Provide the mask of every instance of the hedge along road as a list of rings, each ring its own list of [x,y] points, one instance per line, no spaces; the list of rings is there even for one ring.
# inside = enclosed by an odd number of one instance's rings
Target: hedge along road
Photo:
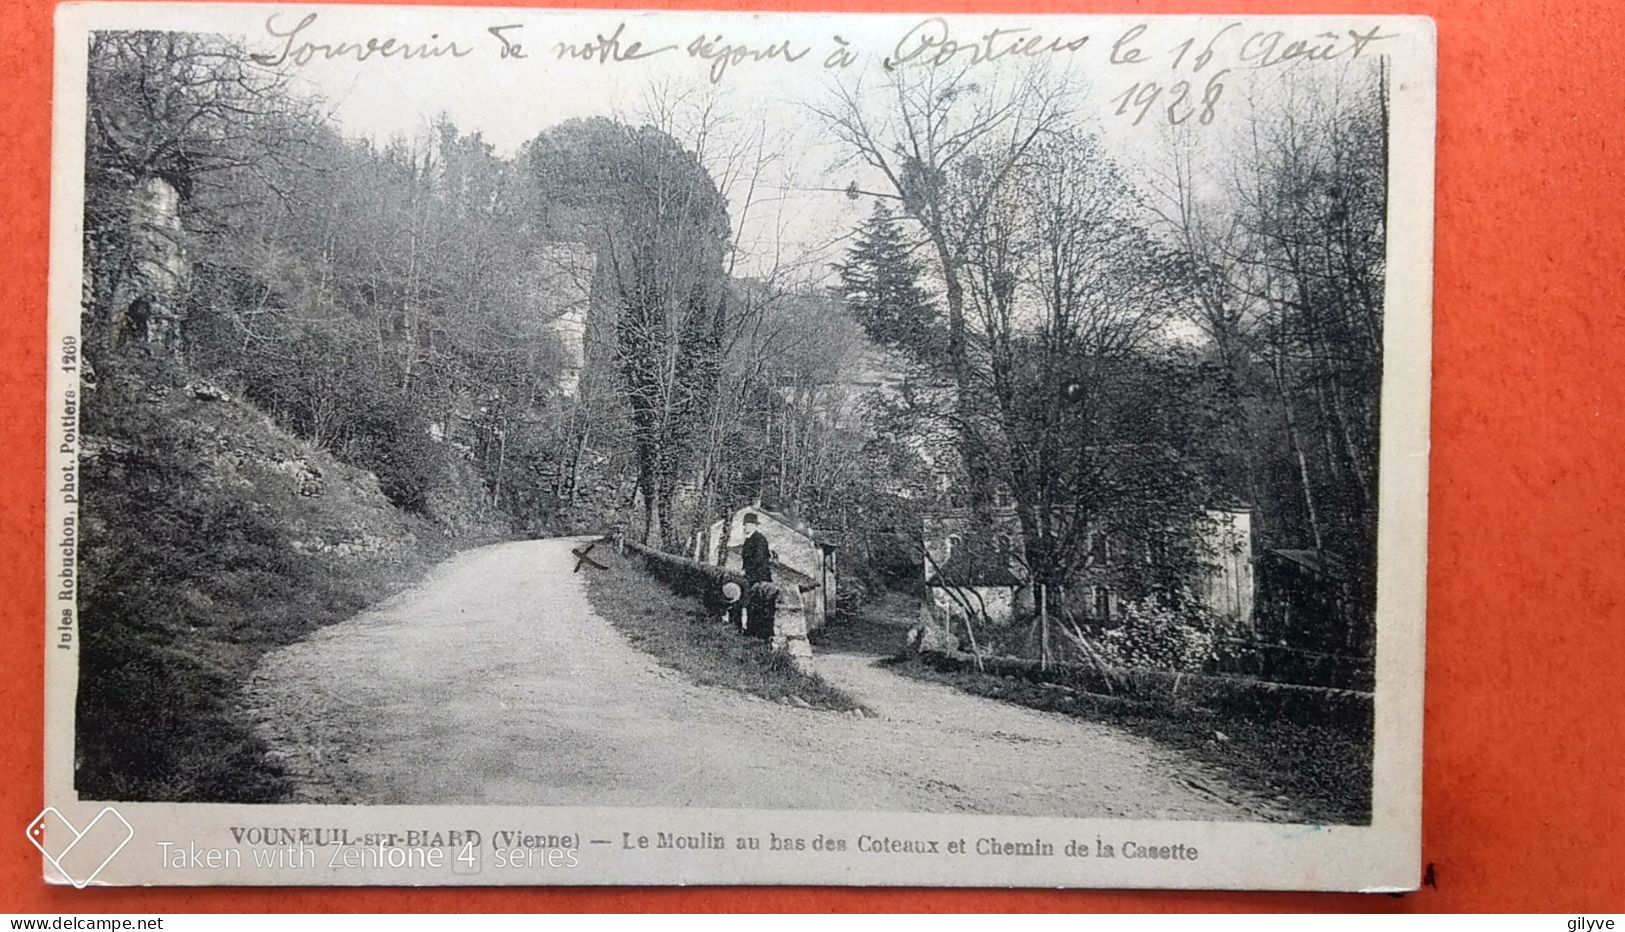
[[[575,538],[501,544],[467,551],[436,567],[422,585],[266,657],[250,686],[251,712],[293,783],[293,801],[354,803],[666,806],[920,811],[1028,815],[1200,819],[1282,819],[1291,815],[1237,792],[1174,750],[1108,726],[986,699],[890,673],[865,655],[822,653],[814,658],[818,673],[879,714],[872,719],[763,702],[731,690],[695,684],[636,649],[589,607],[581,575],[573,575]]]

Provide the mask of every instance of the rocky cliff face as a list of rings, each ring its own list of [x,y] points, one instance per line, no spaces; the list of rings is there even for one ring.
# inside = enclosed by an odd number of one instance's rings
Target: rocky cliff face
[[[120,340],[141,340],[172,352],[179,350],[183,320],[182,309],[189,272],[185,233],[180,216],[180,197],[175,187],[163,178],[150,176],[137,181],[129,195],[127,240],[128,254],[113,293],[114,330]]]
[[[581,243],[559,242],[546,245],[538,253],[533,289],[535,318],[557,343],[560,355],[560,369],[555,384],[556,391],[561,397],[574,398],[579,390],[582,371],[586,364],[586,331],[591,305],[591,287],[597,264],[596,253]]]

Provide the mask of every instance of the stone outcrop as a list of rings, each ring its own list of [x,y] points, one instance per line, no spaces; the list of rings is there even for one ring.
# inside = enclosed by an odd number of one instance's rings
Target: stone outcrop
[[[554,388],[564,398],[578,395],[582,372],[586,364],[586,329],[591,308],[591,285],[596,272],[597,256],[589,247],[579,243],[559,242],[545,245],[538,251],[532,292],[536,319],[555,341],[559,352],[559,371]]]
[[[128,216],[128,257],[113,296],[113,319],[118,341],[140,340],[170,352],[179,352],[184,320],[183,306],[189,271],[184,230],[180,215],[180,195],[174,186],[163,178],[151,176],[138,180],[131,191]]]
[[[226,402],[232,400],[228,393],[211,383],[203,380],[195,380],[184,385],[184,391],[193,398],[202,401],[211,401]]]
[[[386,499],[373,472],[346,464],[279,427],[269,416],[204,379],[178,372],[141,376],[115,369],[105,376],[103,389],[126,402],[152,408],[151,413],[175,429],[159,437],[96,433],[83,436],[80,460],[81,470],[91,474],[102,487],[148,481],[155,444],[169,445],[168,460],[188,463],[197,474],[197,495],[230,499],[287,534],[287,547],[304,555],[394,563],[410,560],[442,531],[420,516],[404,514]]]
[[[304,458],[271,461],[268,465],[269,470],[291,477],[295,480],[298,494],[305,497],[319,496],[322,492],[322,475],[319,469],[312,465]]]

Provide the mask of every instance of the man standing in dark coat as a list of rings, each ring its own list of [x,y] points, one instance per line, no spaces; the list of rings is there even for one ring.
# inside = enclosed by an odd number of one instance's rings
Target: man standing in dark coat
[[[753,591],[756,583],[771,583],[773,579],[771,569],[771,551],[767,540],[760,530],[757,514],[747,512],[743,518],[743,529],[746,535],[742,548],[743,571],[749,588]],[[746,631],[749,635],[765,639],[772,635],[772,606],[759,604],[753,599],[747,599]]]
[[[771,563],[771,553],[768,541],[760,531],[758,516],[754,513],[746,513],[743,518],[743,528],[746,535],[742,549],[743,570],[748,583],[772,582]]]

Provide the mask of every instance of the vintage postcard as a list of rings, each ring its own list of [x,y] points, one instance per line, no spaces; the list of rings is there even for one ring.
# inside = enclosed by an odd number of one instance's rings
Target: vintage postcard
[[[1433,22],[1404,16],[937,16],[247,4],[65,3],[57,16],[50,328],[46,807],[25,831],[54,883],[204,885],[802,884],[1407,890],[1418,884],[1435,69]]]

